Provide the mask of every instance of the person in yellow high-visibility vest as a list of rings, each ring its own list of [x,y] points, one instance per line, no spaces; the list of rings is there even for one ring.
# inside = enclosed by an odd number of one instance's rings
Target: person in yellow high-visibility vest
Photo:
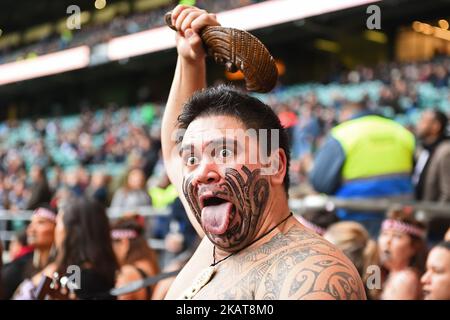
[[[314,188],[319,192],[344,198],[411,198],[413,194],[413,188],[411,180],[415,142],[413,134],[396,122],[373,113],[365,109],[362,103],[351,102],[346,104],[342,109],[340,115],[340,124],[331,130],[331,135],[316,155],[313,168],[310,174],[310,181]],[[352,212],[338,209],[338,217],[343,220],[355,220],[363,224],[372,236],[377,236],[383,217],[383,213],[369,212]]]

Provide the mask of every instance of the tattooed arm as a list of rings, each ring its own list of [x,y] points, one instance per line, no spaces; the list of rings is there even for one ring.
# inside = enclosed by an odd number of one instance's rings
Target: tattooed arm
[[[186,201],[182,195],[182,189],[181,162],[176,149],[176,142],[174,137],[177,119],[182,109],[183,104],[189,99],[194,92],[206,87],[206,78],[205,53],[202,47],[202,43],[198,33],[200,29],[207,25],[219,25],[213,14],[209,14],[205,11],[189,6],[179,5],[172,12],[173,25],[179,30],[176,35],[178,58],[174,77],[162,121],[162,132],[161,134],[163,158],[167,173],[171,181],[176,187],[186,210],[189,211],[189,206],[186,205]],[[199,231],[197,223],[192,219],[192,215],[188,215],[196,229]]]

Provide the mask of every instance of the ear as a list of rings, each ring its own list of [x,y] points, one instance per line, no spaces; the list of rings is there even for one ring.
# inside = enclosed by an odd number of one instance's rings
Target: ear
[[[270,168],[266,168],[270,170],[269,174],[272,187],[283,185],[285,177],[287,173],[287,158],[286,154],[284,150],[279,148],[272,153],[270,160]]]

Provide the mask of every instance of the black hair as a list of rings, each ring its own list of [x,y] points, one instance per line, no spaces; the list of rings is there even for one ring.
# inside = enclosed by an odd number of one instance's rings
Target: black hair
[[[442,241],[438,243],[435,247],[436,249],[436,247],[443,248],[449,250],[450,250],[450,241]]]
[[[430,110],[433,115],[435,120],[439,123],[441,127],[440,132],[440,136],[445,136],[446,134],[447,127],[448,123],[448,119],[446,115],[443,112],[436,109],[432,109]]]
[[[330,211],[325,209],[321,209],[317,210],[309,210],[302,215],[303,218],[320,227],[324,229],[326,229],[331,225],[335,223],[339,222],[339,219],[334,211]]]
[[[95,200],[87,197],[81,197],[79,198],[72,198],[61,208],[63,213],[63,222],[65,230],[65,238],[57,256],[58,270],[63,273],[69,265],[77,265],[81,267],[88,265],[113,286],[115,282],[115,274],[118,269],[118,264],[113,251],[110,233],[110,227],[105,207]]]
[[[279,147],[286,153],[286,173],[283,183],[287,194],[289,186],[289,170],[290,156],[288,135],[286,129],[282,126],[278,117],[272,109],[266,104],[256,98],[240,92],[228,85],[220,85],[198,91],[186,102],[182,111],[178,118],[178,127],[186,130],[190,123],[199,117],[210,116],[231,116],[236,118],[242,122],[247,129],[254,129],[259,135],[259,129],[267,129],[267,149],[269,154],[272,151],[270,146],[272,130],[278,130],[279,134]]]

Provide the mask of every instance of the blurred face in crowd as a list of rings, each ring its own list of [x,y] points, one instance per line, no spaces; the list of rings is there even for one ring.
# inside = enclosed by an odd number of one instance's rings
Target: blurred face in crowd
[[[271,196],[283,197],[283,181],[286,170],[284,153],[278,157],[279,161],[276,172],[263,174],[262,169],[266,167],[261,161],[261,156],[255,157],[259,153],[258,140],[256,136],[241,137],[246,131],[244,124],[233,116],[218,115],[197,118],[189,124],[180,147],[180,154],[183,164],[183,192],[197,220],[200,224],[208,237],[216,246],[225,251],[236,251],[248,244],[255,236],[263,220],[263,216],[266,210],[270,210]]]
[[[428,255],[426,266],[427,272],[422,276],[421,280],[423,287],[424,299],[429,300],[450,300],[450,250],[442,247],[435,247]]]
[[[129,173],[127,183],[128,181],[128,187],[133,190],[138,190],[144,188],[145,184],[145,177],[143,172],[139,169],[134,169]]]
[[[392,270],[400,270],[406,268],[409,264],[411,259],[415,254],[415,250],[412,241],[411,237],[407,234],[398,231],[392,230],[383,230],[380,235],[378,239],[379,250],[380,254],[380,261],[387,269]]]
[[[355,103],[348,103],[344,105],[339,113],[339,123],[341,123],[350,120],[353,116],[359,112],[358,105]]]
[[[56,221],[56,225],[54,233],[55,240],[55,244],[58,249],[62,248],[63,243],[66,235],[66,232],[63,220],[64,212],[65,211],[60,210],[57,216]]]
[[[69,186],[76,186],[79,182],[78,176],[76,171],[72,170],[73,171],[69,171],[65,172],[65,183]]]
[[[32,181],[34,182],[39,181],[39,180],[41,176],[41,169],[37,166],[33,166],[30,171],[30,176]]]
[[[417,137],[420,139],[425,139],[431,137],[436,137],[438,136],[441,129],[441,125],[439,123],[435,118],[434,113],[430,111],[426,111],[424,112],[423,112],[418,123],[417,122],[416,131]]]
[[[41,249],[50,248],[55,240],[54,236],[55,230],[55,223],[49,219],[35,215],[32,216],[31,222],[27,228],[26,232],[28,244],[36,248]]]
[[[105,186],[106,180],[106,176],[102,173],[93,173],[91,181],[91,185],[96,188],[99,188]]]

